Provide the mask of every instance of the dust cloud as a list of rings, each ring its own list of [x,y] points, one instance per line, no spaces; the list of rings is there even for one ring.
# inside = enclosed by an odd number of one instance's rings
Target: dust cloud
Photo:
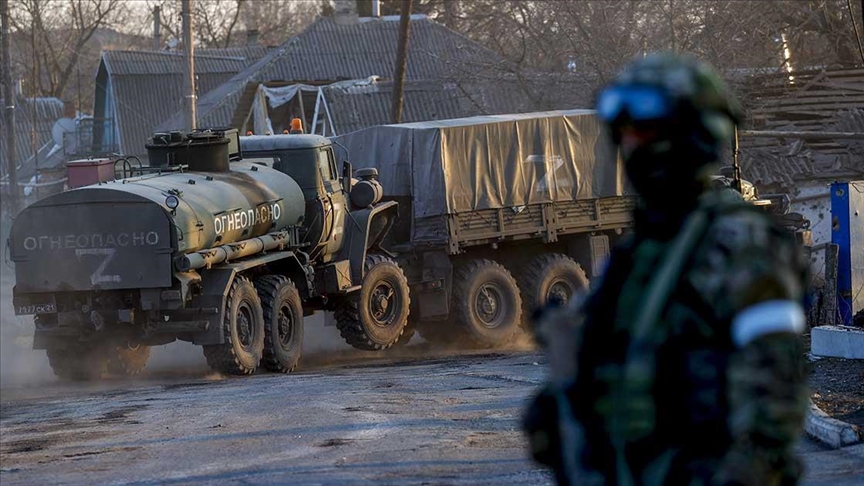
[[[461,356],[482,355],[492,353],[518,353],[535,351],[537,347],[533,337],[522,331],[518,332],[509,343],[495,348],[475,349],[467,349],[458,343],[447,346],[439,344],[433,345],[423,339],[419,333],[415,333],[407,343],[403,341],[384,351],[365,351],[352,348],[344,342],[333,322],[332,315],[319,313],[312,318],[306,318],[303,354],[297,371],[311,370],[333,366],[345,365],[394,363]]]
[[[0,262],[0,388],[23,386],[36,386],[54,381],[54,377],[44,351],[32,351],[33,325],[33,316],[15,316],[12,301],[12,289],[14,285],[14,271],[4,262]]]
[[[32,350],[34,325],[32,316],[15,316],[12,304],[12,289],[14,285],[14,271],[4,264],[0,272],[0,388],[26,388],[61,382],[54,376],[44,350]],[[318,365],[357,360],[379,354],[356,350],[345,343],[334,324],[332,314],[320,312],[305,319],[304,328],[303,356],[301,360],[301,368],[307,362]],[[215,379],[220,377],[209,369],[200,346],[176,340],[170,344],[152,347],[147,367],[140,376],[128,378],[132,381],[139,381],[151,378],[200,378]]]
[[[335,325],[335,321],[332,313],[328,312],[318,312],[314,315],[304,319],[304,331],[303,350],[304,354],[326,353],[328,352],[353,350],[341,337],[338,330]]]
[[[12,301],[12,289],[14,285],[14,272],[6,263],[0,263],[0,388],[29,388],[61,382],[52,373],[45,351],[32,349],[34,324],[32,316],[15,316]],[[432,347],[419,334],[415,334],[409,343],[399,345],[387,350],[376,352],[357,350],[345,343],[335,325],[332,313],[320,312],[304,320],[303,354],[297,371],[312,370],[337,365],[359,364],[370,361],[399,361],[442,357],[477,353],[456,348]],[[201,347],[186,342],[176,341],[166,345],[153,347],[147,367],[140,376],[128,378],[131,382],[157,378],[194,378],[217,379],[222,378],[208,368]],[[526,334],[521,334],[505,347],[482,352],[515,352],[535,349],[532,340]]]
[[[208,372],[209,370],[205,359],[201,347],[182,341],[175,341],[166,345],[154,346],[151,349],[151,354],[145,369],[145,374],[149,372],[167,372],[183,374],[199,374]]]
[[[204,376],[211,378],[215,376],[208,367],[201,347],[186,342],[176,341],[167,345],[153,347],[143,378],[149,375],[165,376],[169,375]],[[303,350],[304,355],[315,354],[327,354],[333,352],[353,350],[341,338],[335,327],[326,327],[325,323],[329,317],[323,313],[318,313],[313,316],[305,319]]]
[[[60,382],[52,372],[45,351],[32,349],[34,325],[32,316],[15,316],[12,299],[15,278],[13,265],[4,259],[0,264],[0,388],[31,388]],[[328,312],[319,312],[304,320],[304,338],[301,358],[298,371],[343,364],[350,364],[384,360],[395,361],[434,358],[466,354],[463,349],[435,347],[428,344],[419,334],[415,334],[408,344],[402,343],[387,350],[375,352],[357,350],[345,343],[335,325],[333,314]],[[190,378],[220,378],[208,368],[201,347],[179,341],[166,345],[153,347],[147,367],[140,376],[128,378],[131,382],[163,377]],[[521,334],[505,347],[481,352],[516,352],[534,349],[533,341],[526,334]],[[0,221],[0,241],[5,242],[8,235],[9,221]]]

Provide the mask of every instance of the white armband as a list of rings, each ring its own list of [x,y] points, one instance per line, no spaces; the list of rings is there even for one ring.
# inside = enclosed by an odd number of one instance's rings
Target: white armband
[[[787,333],[800,334],[804,329],[806,320],[802,306],[798,303],[790,300],[773,300],[756,304],[745,309],[737,314],[732,323],[732,339],[736,346],[742,347],[762,336],[773,333]]]

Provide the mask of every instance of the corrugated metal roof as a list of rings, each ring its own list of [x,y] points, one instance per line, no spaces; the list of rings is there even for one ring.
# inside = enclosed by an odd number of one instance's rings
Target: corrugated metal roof
[[[109,51],[102,52],[102,58],[110,76],[165,74],[183,74],[185,59],[182,52],[155,51]],[[220,73],[237,73],[265,55],[269,50],[265,47],[251,47],[228,49],[201,49],[195,52],[195,69],[197,74]]]
[[[386,124],[392,121],[390,117],[393,82],[381,83],[358,89],[325,88],[324,92],[337,134],[343,134],[372,126]],[[466,116],[468,112],[455,89],[446,89],[440,83],[432,86],[427,83],[408,82],[405,87],[403,113],[403,122],[409,122],[455,118]]]
[[[786,139],[783,144],[742,147],[740,161],[743,177],[760,186],[776,186],[787,190],[794,187],[798,181],[859,178],[864,176],[864,142],[852,140],[836,141],[828,145],[792,139]],[[853,132],[864,133],[864,108],[852,108],[835,113],[831,122],[824,125],[822,131]]]
[[[280,82],[329,82],[378,76],[385,78],[391,77],[394,69],[398,38],[399,22],[388,18],[347,25],[336,24],[331,17],[321,17],[301,34],[289,40],[260,60],[232,78],[229,82],[199,99],[198,108],[199,120],[210,125],[230,125],[242,92],[249,83]],[[411,24],[408,66],[406,76],[408,80],[474,79],[487,81],[502,73],[505,61],[496,53],[425,17],[413,17]],[[176,112],[173,118],[160,125],[159,129],[171,129],[182,125],[182,115]]]
[[[184,103],[183,80],[183,54],[161,51],[103,51],[102,62],[111,81],[116,108],[116,122],[120,136],[120,151],[125,154],[140,155],[146,153],[145,144],[155,127],[180,109]],[[251,46],[250,47],[197,50],[195,58],[197,80],[196,85],[199,98],[227,81],[234,75],[264,56],[268,51],[267,47]]]
[[[120,133],[121,149],[122,153],[140,155],[146,153],[144,145],[158,124],[169,117],[183,105],[185,93],[182,74],[169,74],[165,75],[133,76],[118,76],[112,79],[112,83],[116,104],[117,125]],[[230,78],[231,73],[211,73],[198,75],[197,86],[198,93],[206,93],[219,86]]]
[[[763,148],[742,152],[740,161],[743,178],[763,188],[768,186],[781,188],[787,190],[795,187],[798,182],[803,181],[847,179],[860,179],[864,174],[864,150],[860,150],[856,153],[844,154],[827,154],[809,151],[793,155],[779,154]]]
[[[52,140],[52,129],[55,122],[62,117],[64,104],[60,99],[52,97],[36,98],[19,98],[16,105],[15,116],[15,136],[16,162],[21,166],[33,163],[33,154],[32,131],[34,127],[32,120],[34,116],[33,111],[35,107],[35,128],[37,141],[37,150]],[[5,144],[5,136],[0,143],[0,172],[5,176],[7,168]],[[0,101],[4,107],[6,101]],[[26,168],[22,167],[19,171]]]
[[[524,112],[531,109],[531,104],[513,82],[503,81],[494,84],[458,83],[447,81],[410,81],[406,83],[404,96],[403,123],[460,118],[479,115],[493,115]],[[331,85],[323,89],[330,110],[336,132],[342,134],[372,126],[390,123],[393,83],[388,81],[346,88]]]
[[[277,80],[330,81],[341,79],[358,79],[376,75],[385,78],[391,77],[394,70],[399,34],[399,21],[379,20],[348,25],[339,25],[330,18],[320,18],[303,33],[287,42],[285,54],[280,56],[276,62],[269,63],[260,71],[259,78],[270,81]],[[450,77],[460,71],[472,70],[478,67],[489,69],[495,64],[505,62],[499,55],[439,24],[424,17],[411,21],[408,63],[406,77],[410,80]]]
[[[753,77],[746,93],[753,127],[762,130],[770,130],[864,132],[864,95],[860,89],[864,84],[864,68],[823,70],[797,71],[792,81],[787,73]],[[754,183],[792,188],[796,181],[856,177],[864,176],[864,143],[852,140],[833,140],[803,141],[786,138],[759,138],[741,139],[741,163],[743,175]]]

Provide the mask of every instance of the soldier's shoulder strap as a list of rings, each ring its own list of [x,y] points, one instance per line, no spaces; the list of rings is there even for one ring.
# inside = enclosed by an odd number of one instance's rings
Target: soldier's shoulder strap
[[[690,214],[685,221],[680,232],[673,240],[662,258],[657,271],[646,287],[645,297],[642,301],[642,309],[637,313],[638,319],[632,328],[631,345],[638,346],[645,345],[651,333],[654,324],[659,318],[680,278],[684,266],[709,227],[711,215],[708,211],[698,209]]]

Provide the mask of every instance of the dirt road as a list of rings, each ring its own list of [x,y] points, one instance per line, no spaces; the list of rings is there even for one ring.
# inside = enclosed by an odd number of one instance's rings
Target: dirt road
[[[550,476],[527,461],[518,418],[530,393],[543,378],[542,358],[536,354],[519,353],[391,360],[346,357],[324,366],[312,356],[304,371],[289,375],[264,375],[220,380],[203,370],[172,378],[154,372],[135,382],[106,381],[86,388],[56,384],[35,388],[4,388],[0,413],[0,484],[7,485],[59,483],[70,484],[260,483],[309,484],[551,484]],[[807,441],[800,447],[809,464],[808,484],[859,484],[864,466],[864,448],[827,451]]]
[[[60,481],[80,484],[251,481],[258,483],[295,483],[434,482],[504,484],[511,483],[539,484],[549,479],[526,460],[516,418],[528,392],[541,379],[542,369],[534,355],[504,357],[488,356],[376,365],[370,364],[321,368],[286,376],[268,375],[226,380],[190,379],[169,382],[105,383],[86,391],[65,387],[36,390],[5,390],[3,396],[0,430],[3,457],[0,481],[4,485]]]

